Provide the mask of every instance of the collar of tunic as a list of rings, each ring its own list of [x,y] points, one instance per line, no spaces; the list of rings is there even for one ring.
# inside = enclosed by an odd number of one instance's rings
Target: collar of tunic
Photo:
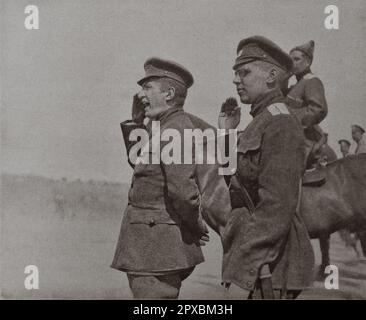
[[[270,105],[277,102],[282,102],[284,98],[282,92],[278,89],[276,89],[264,95],[259,97],[256,102],[252,104],[250,114],[251,114],[253,118],[260,114],[261,113]]]
[[[167,110],[161,113],[155,120],[156,121],[160,121],[162,123],[168,118],[172,115],[178,112],[183,112],[183,109],[179,107],[172,107]]]
[[[309,68],[307,69],[306,69],[301,73],[297,75],[296,76],[297,82],[298,82],[307,74],[312,73],[311,69]]]
[[[152,129],[151,127],[152,121],[160,121],[161,126],[163,124],[164,124],[169,117],[175,114],[183,112],[183,108],[179,107],[172,107],[167,110],[163,112],[155,119],[149,119],[149,121],[146,125],[146,128],[149,133],[150,139],[152,134],[151,129]]]

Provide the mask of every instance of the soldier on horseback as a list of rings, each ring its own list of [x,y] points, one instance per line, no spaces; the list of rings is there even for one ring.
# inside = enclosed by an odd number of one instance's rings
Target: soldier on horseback
[[[313,167],[317,162],[319,158],[319,154],[321,147],[324,143],[326,138],[319,124],[326,116],[328,109],[323,86],[321,80],[312,73],[310,68],[313,60],[314,48],[314,40],[307,43],[295,47],[290,51],[290,55],[293,62],[293,67],[292,71],[296,77],[297,83],[289,88],[286,100],[287,105],[290,107],[290,111],[297,117],[303,126],[306,143],[307,169]]]

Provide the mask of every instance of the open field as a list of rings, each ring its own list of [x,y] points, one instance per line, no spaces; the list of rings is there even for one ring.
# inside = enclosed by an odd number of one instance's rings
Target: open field
[[[23,177],[4,175],[2,181],[1,261],[1,291],[3,299],[131,299],[126,275],[108,267],[112,260],[123,211],[127,198],[128,185],[114,184],[104,182],[58,181],[37,177]],[[313,288],[304,292],[299,298],[306,299],[366,299],[366,258],[357,259],[354,253],[343,244],[337,234],[333,234],[331,240],[331,262],[339,268],[340,277],[339,290],[325,290],[323,282],[315,281]],[[211,231],[211,241],[204,249],[206,261],[197,267],[193,274],[184,282],[181,292],[181,299],[228,299],[227,294],[220,285],[221,249],[218,237]],[[39,290],[26,290],[24,286],[24,268],[28,265],[36,265],[39,270]],[[313,241],[317,262],[319,264],[320,255],[317,241]]]

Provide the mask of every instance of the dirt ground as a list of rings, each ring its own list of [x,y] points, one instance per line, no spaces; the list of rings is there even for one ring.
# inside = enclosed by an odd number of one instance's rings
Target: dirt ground
[[[112,184],[107,182],[54,180],[40,177],[14,176],[2,176],[0,264],[0,286],[2,299],[132,299],[125,274],[110,268],[119,232],[123,209],[126,204],[128,185]],[[324,281],[314,281],[314,287],[301,293],[300,299],[366,299],[366,258],[358,259],[353,251],[345,246],[336,232],[331,238],[330,262],[339,268],[339,290],[325,290]],[[242,299],[242,290],[227,293],[220,284],[222,248],[219,239],[211,230],[209,243],[203,248],[206,261],[198,266],[193,273],[182,285],[180,299]],[[36,265],[39,271],[39,290],[26,290],[24,283],[26,278],[25,269],[29,265]],[[320,253],[318,240],[314,240],[313,244],[317,267],[320,263]]]
[[[112,259],[121,219],[87,219],[71,218],[61,219],[57,217],[42,218],[23,215],[12,215],[4,214],[2,224],[1,283],[3,299],[132,299],[125,274],[109,268]],[[300,299],[366,299],[366,258],[357,259],[355,253],[345,247],[337,234],[333,234],[331,240],[331,262],[339,268],[339,290],[326,290],[323,282],[315,281],[312,289],[302,292]],[[221,250],[218,237],[211,231],[211,241],[204,249],[206,261],[197,267],[194,272],[184,283],[180,295],[180,299],[226,299],[241,298],[240,294],[230,295],[220,286]],[[36,265],[39,270],[39,290],[26,290],[24,284],[25,276],[24,270],[27,265]],[[317,264],[320,258],[318,242],[313,241]]]

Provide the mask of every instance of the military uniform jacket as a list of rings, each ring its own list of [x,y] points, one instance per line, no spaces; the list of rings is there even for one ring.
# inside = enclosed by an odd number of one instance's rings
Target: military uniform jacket
[[[272,274],[272,280],[274,288],[300,289],[311,285],[314,260],[313,252],[306,228],[297,210],[299,195],[300,180],[304,170],[304,139],[301,126],[294,116],[290,115],[286,105],[282,103],[283,97],[279,91],[274,91],[263,98],[253,106],[251,113],[254,118],[245,130],[238,135],[237,151],[238,155],[238,164],[236,176],[247,191],[254,205],[254,210],[252,216],[248,211],[246,203],[241,200],[240,190],[231,183],[230,190],[233,210],[223,236],[224,253],[223,270],[223,282],[232,282],[241,287],[249,290],[253,290],[259,275],[260,268],[265,264],[269,264]]]
[[[355,151],[356,156],[357,154],[366,153],[366,135],[364,134],[363,134],[360,141],[357,144],[356,150]]]
[[[290,107],[290,111],[299,119],[302,125],[306,128],[319,124],[327,115],[328,109],[324,91],[324,87],[320,79],[313,75],[309,70],[308,72],[298,78],[298,82],[290,88],[286,98],[286,104]]]
[[[199,243],[200,235],[198,231],[197,222],[200,217],[200,194],[196,179],[196,166],[193,160],[193,164],[139,164],[135,165],[129,196],[129,202],[124,214],[114,258],[111,267],[122,271],[144,273],[167,273],[173,271],[192,267],[204,261],[203,255]],[[185,112],[180,108],[171,108],[159,118],[161,131],[169,128],[178,130],[183,138],[183,129],[190,129],[199,128],[203,130],[211,127],[202,120]],[[128,139],[129,132],[136,127],[122,123],[121,125],[124,133],[127,150],[131,149],[131,143]]]

